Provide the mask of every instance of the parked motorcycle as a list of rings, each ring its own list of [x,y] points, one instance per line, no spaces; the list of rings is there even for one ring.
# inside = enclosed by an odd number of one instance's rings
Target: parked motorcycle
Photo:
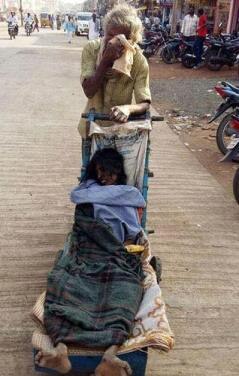
[[[239,137],[239,128],[232,125],[235,123],[231,123],[232,117],[234,115],[237,113],[236,110],[239,109],[239,88],[234,86],[227,82],[221,82],[221,84],[215,86],[215,91],[224,99],[223,103],[218,107],[214,116],[210,119],[209,124],[215,120],[227,111],[230,110],[232,111],[224,116],[219,125],[217,130],[216,139],[218,147],[222,154],[227,154],[228,146],[231,142],[232,138]]]
[[[140,43],[139,44],[140,47],[143,51],[144,56],[148,59],[149,58],[157,54],[162,46],[165,45],[165,41],[163,36],[157,35],[155,35],[149,39],[145,39]]]
[[[227,147],[227,152],[225,156],[221,159],[221,163],[223,161],[235,161],[239,162],[239,114],[239,110],[237,110],[235,115],[232,115],[230,123],[231,127],[232,128],[237,129],[238,133],[237,137],[233,137],[230,143]],[[233,190],[234,196],[238,204],[239,204],[239,168],[238,168],[234,176],[233,181]]]
[[[235,38],[237,39],[230,39],[229,41],[212,39],[210,43],[210,45],[208,51],[210,53],[210,57],[207,61],[207,66],[210,70],[215,71],[219,71],[224,65],[228,65],[230,67],[234,66],[235,64],[239,62],[239,38]]]
[[[12,23],[13,22],[8,22],[8,31],[11,41],[13,38],[14,40],[17,34],[18,34],[18,30],[17,25]]]
[[[145,29],[144,32],[144,39],[139,44],[140,47],[143,51],[144,56],[148,59],[152,56],[156,55],[159,51],[161,47],[166,45],[166,42],[168,38],[168,34],[166,29],[160,25],[154,25],[149,29]]]
[[[168,41],[164,48],[162,49],[161,54],[162,60],[167,64],[171,64],[175,62],[180,59],[182,60],[184,55],[187,54],[193,53],[193,48],[194,42],[187,42],[185,41],[181,38],[177,36],[172,39]]]
[[[233,183],[233,190],[234,196],[238,204],[239,204],[239,168],[238,168],[234,176]]]
[[[194,47],[194,44],[190,52],[190,48],[188,48],[188,53],[187,51],[185,52],[184,53],[182,57],[182,65],[187,68],[193,68],[196,64],[197,59],[196,58]],[[210,38],[208,36],[205,40],[203,48],[203,53],[201,57],[202,63],[207,64],[208,59],[212,56],[211,55],[209,49]]]
[[[26,35],[29,36],[30,36],[33,31],[33,23],[27,22],[26,21],[25,27]]]

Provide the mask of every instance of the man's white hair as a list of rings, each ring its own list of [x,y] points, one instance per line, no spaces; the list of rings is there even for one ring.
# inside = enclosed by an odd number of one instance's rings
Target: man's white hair
[[[114,6],[114,7],[111,11],[106,14],[104,21],[104,30],[106,31],[109,27],[118,26],[122,26],[128,28],[130,31],[130,40],[131,40],[136,43],[140,41],[142,38],[142,29],[143,31],[142,23],[139,17],[138,17],[136,9],[132,7],[125,3],[124,3]]]

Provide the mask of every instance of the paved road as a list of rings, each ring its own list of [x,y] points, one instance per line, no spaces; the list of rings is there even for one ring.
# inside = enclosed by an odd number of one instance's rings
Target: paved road
[[[73,44],[68,47],[64,35],[49,30],[29,38],[23,36],[14,41],[3,40],[5,32],[0,28],[0,119],[1,127],[0,150],[0,193],[1,205],[0,216],[1,224],[0,243],[1,255],[0,274],[1,282],[0,303],[1,326],[0,349],[0,367],[2,376],[34,376],[30,340],[33,326],[29,318],[29,312],[38,294],[44,289],[47,274],[53,262],[56,251],[62,247],[66,233],[70,230],[73,216],[73,206],[69,203],[68,192],[75,185],[80,163],[80,142],[76,126],[85,101],[79,83],[81,46],[86,42],[80,38],[74,39]],[[151,352],[146,376],[237,376],[239,371],[239,302],[238,252],[239,246],[238,224],[239,211],[236,205],[213,178],[184,146],[165,124],[156,124],[153,133],[151,168],[156,173],[151,182],[149,198],[149,225],[155,229],[155,233],[151,238],[154,252],[162,257],[164,269],[162,286],[168,309],[168,315],[176,337],[176,349],[166,356]]]

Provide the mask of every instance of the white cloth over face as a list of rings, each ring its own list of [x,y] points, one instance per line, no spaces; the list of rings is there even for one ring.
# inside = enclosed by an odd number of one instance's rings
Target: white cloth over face
[[[119,241],[123,242],[127,240],[131,240],[134,242],[136,237],[142,229],[139,223],[137,208],[144,208],[146,205],[145,201],[138,189],[132,186],[124,185],[107,185],[103,186],[98,184],[93,180],[88,180],[82,183],[71,192],[71,201],[76,204],[90,203],[93,204],[94,212],[94,217],[103,221],[110,226],[115,236]]]
[[[112,69],[120,73],[122,73],[126,75],[131,78],[131,74],[130,74],[133,63],[133,57],[136,52],[135,45],[132,41],[126,39],[125,35],[123,34],[119,34],[112,38],[109,43],[113,44],[118,42],[119,40],[123,47],[124,47],[124,51],[121,57],[115,60],[113,64]],[[101,60],[106,46],[105,41],[105,39],[103,39],[101,45],[97,61],[98,66]]]

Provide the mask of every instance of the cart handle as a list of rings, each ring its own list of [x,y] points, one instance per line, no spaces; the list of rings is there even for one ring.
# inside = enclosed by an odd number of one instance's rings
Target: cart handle
[[[128,119],[130,121],[137,121],[149,119],[153,122],[156,121],[163,121],[165,117],[161,116],[150,116],[150,114],[151,113],[147,112],[141,115],[137,114],[133,115],[130,115]],[[104,114],[90,111],[91,112],[86,113],[82,113],[81,116],[82,118],[87,119],[90,121],[99,120],[107,121],[111,121],[110,117],[108,114]]]

